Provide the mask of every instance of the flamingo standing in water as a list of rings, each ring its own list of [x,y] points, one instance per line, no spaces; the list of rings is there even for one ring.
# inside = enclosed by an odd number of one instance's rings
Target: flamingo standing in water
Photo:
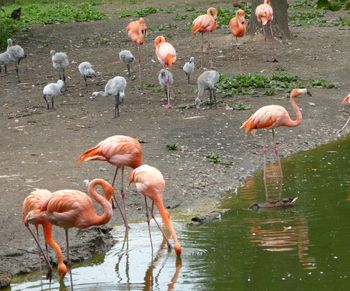
[[[217,27],[217,20],[216,22],[217,14],[217,10],[213,7],[209,7],[206,14],[198,16],[193,22],[192,35],[193,37],[198,32],[202,33],[201,34],[201,66],[203,69],[203,55],[204,51],[203,46],[203,34],[207,32],[208,32],[208,48],[210,48],[210,43],[209,38],[210,32],[213,32]]]
[[[270,28],[271,36],[273,36],[273,33],[271,23],[273,19],[273,9],[271,5],[271,0],[264,0],[264,3],[257,6],[255,10],[255,14],[257,18],[257,21],[262,24],[262,28],[264,33],[265,42],[266,40],[266,35],[265,28],[264,28],[267,23],[269,23]]]
[[[153,250],[151,234],[150,229],[150,223],[149,210],[147,204],[147,197],[152,200],[151,215],[157,224],[160,230],[161,230],[158,223],[155,218],[153,211],[154,205],[155,204],[164,223],[168,229],[174,241],[174,249],[177,255],[180,256],[182,251],[180,243],[178,241],[177,236],[172,224],[169,213],[164,205],[163,198],[165,186],[165,182],[163,176],[159,170],[155,168],[148,165],[142,165],[132,171],[129,175],[129,184],[134,182],[136,186],[137,191],[144,196],[146,209],[146,213],[149,232],[152,249]],[[170,245],[165,234],[162,232],[164,238],[167,242],[169,247]]]
[[[124,180],[124,167],[130,167],[134,169],[142,165],[142,150],[141,145],[138,140],[131,137],[120,135],[116,135],[107,138],[99,143],[94,147],[88,150],[81,154],[77,162],[79,166],[83,161],[96,160],[106,161],[116,167],[116,170],[113,178],[112,185],[113,187],[115,182],[117,174],[119,167],[122,171],[121,184],[121,196],[124,208],[124,215],[115,197],[114,198],[115,203],[119,210],[123,219],[126,229],[128,229],[126,214],[125,203]]]
[[[349,94],[345,97],[344,98],[342,102],[343,105],[350,105],[350,94]],[[342,128],[339,129],[336,133],[336,134],[340,134],[344,129],[346,127],[350,120],[350,115],[349,117],[345,123]]]
[[[27,222],[31,223],[34,221],[42,220],[47,221],[51,224],[56,225],[65,229],[67,249],[67,265],[71,268],[71,262],[69,252],[68,229],[74,227],[82,229],[93,226],[97,226],[105,224],[109,222],[113,213],[110,201],[113,194],[113,188],[109,183],[102,179],[93,179],[88,186],[88,193],[94,200],[102,206],[103,210],[102,216],[97,214],[93,204],[93,200],[86,194],[77,190],[61,190],[53,192],[51,196],[43,202],[39,211],[31,211],[27,216]],[[104,198],[96,192],[96,188],[97,184],[101,186],[103,190]],[[71,286],[73,286],[72,281],[72,275],[71,278]]]
[[[44,253],[40,245],[39,238],[39,233],[38,226],[41,224],[43,228],[44,235],[46,243],[55,251],[57,260],[58,268],[58,274],[62,280],[67,272],[67,268],[63,261],[62,251],[60,247],[57,243],[52,237],[52,224],[44,217],[37,217],[37,219],[31,219],[29,222],[29,219],[32,215],[41,211],[41,207],[45,202],[48,199],[52,196],[51,192],[45,189],[37,189],[32,192],[25,198],[23,202],[22,215],[22,221],[32,235],[38,247],[40,252],[43,256],[47,264],[48,270],[47,278],[51,281],[52,273],[52,268],[47,256],[47,244],[46,246],[46,256]],[[30,228],[29,223],[34,225],[36,229],[36,237]],[[40,259],[41,262],[41,256]]]
[[[136,44],[138,51],[139,59],[138,57],[139,72],[140,88],[143,93],[142,75],[141,72],[141,58],[140,45],[144,45],[144,35],[145,37],[147,31],[147,27],[145,22],[143,18],[138,19],[140,20],[133,21],[128,24],[126,28],[128,36],[128,38],[134,42]]]
[[[275,142],[275,128],[282,126],[291,127],[295,127],[301,124],[302,119],[302,115],[300,110],[298,106],[295,101],[295,97],[296,97],[302,94],[307,94],[312,96],[310,92],[307,88],[300,89],[296,88],[291,91],[290,96],[290,101],[294,112],[296,116],[295,120],[291,119],[288,112],[284,107],[277,105],[270,105],[262,107],[253,114],[242,124],[240,128],[255,135],[257,129],[272,129],[272,134],[274,149],[275,156],[279,164],[280,170],[282,176],[282,170],[278,153],[277,145]],[[266,180],[266,157],[267,143],[268,131],[266,131],[266,135],[265,140],[263,145],[264,167],[264,180]]]
[[[240,9],[238,9],[236,13],[236,16],[231,19],[229,23],[229,29],[231,33],[236,39],[236,46],[239,64],[240,73],[242,73],[241,63],[240,54],[240,49],[238,41],[238,37],[242,37],[246,34],[247,24],[246,20],[245,19],[245,14],[244,10]]]

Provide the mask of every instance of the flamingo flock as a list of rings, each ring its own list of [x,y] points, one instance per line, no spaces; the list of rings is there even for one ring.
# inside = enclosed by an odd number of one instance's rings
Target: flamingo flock
[[[180,257],[183,251],[170,218],[170,214],[164,205],[165,180],[162,174],[158,169],[143,163],[143,154],[140,142],[132,137],[120,135],[113,135],[103,140],[96,145],[82,152],[77,161],[78,166],[88,161],[97,161],[106,162],[116,168],[110,183],[101,178],[93,179],[88,185],[88,194],[78,190],[66,189],[53,191],[42,189],[38,189],[30,193],[23,201],[22,221],[33,237],[37,245],[40,258],[40,265],[43,256],[47,269],[47,278],[51,280],[52,274],[52,267],[48,257],[48,245],[52,248],[56,255],[59,276],[62,280],[73,265],[70,258],[68,230],[71,228],[83,229],[106,224],[112,219],[114,208],[118,208],[125,227],[126,232],[129,228],[126,210],[124,183],[124,168],[131,168],[128,178],[129,184],[134,183],[137,190],[144,198],[150,241],[153,249],[152,237],[150,229],[150,220],[154,219],[170,248],[171,244],[156,219],[154,212],[154,206],[156,206],[164,224],[173,239],[175,254]],[[254,135],[258,129],[266,129],[266,134],[263,146],[263,160],[265,169],[268,134],[271,129],[275,157],[281,167],[277,145],[275,138],[275,129],[279,127],[295,127],[300,125],[302,121],[302,115],[295,99],[301,95],[312,95],[307,88],[294,88],[290,93],[290,101],[296,118],[292,119],[284,107],[277,105],[268,105],[260,108],[243,123],[240,128]],[[167,41],[162,34],[154,38],[155,54],[162,68],[159,73],[158,78],[160,84],[165,90],[167,103],[163,106],[168,109],[172,108],[170,100],[170,89],[174,82],[171,70],[177,59],[177,54],[173,45]],[[44,86],[43,95],[48,110],[50,107],[47,98],[51,98],[51,108],[54,108],[54,97],[59,95],[65,83],[65,70],[69,65],[67,53],[50,51],[53,68],[59,72],[59,81]],[[217,10],[213,7],[209,7],[206,14],[198,16],[193,22],[192,36],[201,33],[201,67],[204,67],[204,34],[208,34],[208,49],[210,49],[210,35],[217,27]],[[210,99],[210,105],[216,105],[216,85],[220,77],[219,71],[209,70],[204,72],[197,78],[198,92],[194,102],[196,108],[200,109],[205,89],[209,91]],[[116,76],[107,82],[104,91],[93,92],[91,98],[110,95],[115,96],[114,118],[120,116],[119,106],[123,101],[127,84],[125,77]],[[144,45],[147,28],[144,18],[129,23],[126,28],[127,36],[137,46],[138,54],[138,72],[141,92],[143,90],[142,81],[142,66],[140,46]],[[245,13],[242,9],[238,9],[235,15],[228,24],[231,33],[235,39],[240,72],[242,72],[238,39],[246,34],[247,28]],[[265,27],[268,23],[272,32],[273,11],[270,0],[264,0],[263,4],[257,6],[255,12],[258,22],[262,24],[263,31],[266,39]],[[64,262],[60,245],[52,238],[52,229],[54,225],[65,230],[67,258]],[[83,62],[78,67],[87,88],[87,78],[97,77],[89,62]],[[127,66],[129,80],[131,77],[130,66],[135,58],[129,50],[122,50],[119,55],[120,60]],[[191,76],[195,68],[193,56],[183,67],[189,85]],[[114,194],[117,175],[121,170],[120,191],[121,206]],[[44,251],[40,244],[39,229],[42,225],[46,247]],[[7,65],[6,57],[11,56],[12,39],[1,64]],[[98,214],[94,206],[94,200],[102,207],[102,214]],[[18,80],[18,64],[24,57],[24,51],[22,55],[15,59]],[[350,105],[350,94],[344,98],[343,105]],[[102,195],[98,194],[96,190],[97,185],[102,187]],[[338,132],[339,134],[350,121],[350,117]],[[32,231],[30,225],[36,227],[36,234]],[[148,207],[148,199],[152,201]],[[71,285],[72,276],[70,271]]]

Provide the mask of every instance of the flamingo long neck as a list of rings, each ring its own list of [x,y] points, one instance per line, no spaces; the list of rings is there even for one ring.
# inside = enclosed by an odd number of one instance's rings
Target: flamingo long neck
[[[180,255],[181,253],[181,246],[177,238],[177,236],[172,224],[169,213],[165,207],[164,206],[162,199],[155,199],[154,202],[156,206],[158,209],[159,213],[162,218],[163,223],[165,224],[169,231],[171,236],[173,237],[174,243],[174,248],[177,255]]]
[[[45,223],[41,226],[43,226],[45,240],[54,251],[56,255],[57,262],[58,268],[58,272],[60,276],[62,280],[67,272],[67,268],[65,264],[64,265],[63,255],[60,247],[54,239],[53,240],[52,233],[52,225],[48,223]]]
[[[108,95],[107,91],[100,91],[99,93],[98,91],[98,96],[102,96],[105,97]]]
[[[103,210],[103,214],[101,215],[97,215],[96,212],[93,213],[91,219],[91,225],[100,225],[105,224],[109,222],[112,216],[113,212],[110,202],[109,202],[111,198],[112,194],[112,192],[106,191],[105,188],[107,182],[101,179],[93,179],[95,180],[91,181],[88,187],[88,192],[89,194],[96,202],[100,204]],[[98,185],[102,186],[103,190],[104,197],[98,194],[96,190],[95,190],[97,185]]]
[[[301,123],[302,119],[302,114],[298,106],[295,101],[295,97],[293,96],[291,96],[290,99],[291,104],[294,112],[296,116],[296,118],[295,120],[289,119],[286,124],[287,126],[294,127],[298,126]]]

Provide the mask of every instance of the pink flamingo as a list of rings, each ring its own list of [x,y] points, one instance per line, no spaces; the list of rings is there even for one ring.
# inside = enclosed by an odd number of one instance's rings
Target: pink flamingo
[[[282,170],[278,153],[277,145],[275,141],[275,128],[283,126],[290,127],[295,127],[301,124],[302,119],[302,115],[300,110],[298,106],[295,101],[295,97],[296,97],[302,94],[307,94],[312,96],[310,92],[306,88],[302,89],[295,88],[291,91],[290,96],[290,101],[294,112],[296,116],[295,120],[291,119],[288,112],[284,107],[277,105],[270,105],[262,107],[253,114],[242,124],[240,128],[255,135],[257,129],[272,129],[272,134],[274,149],[275,156],[279,164],[280,169],[282,175]],[[266,135],[265,140],[263,145],[264,167],[264,180],[266,180],[265,174],[266,170],[266,155],[267,143],[268,131],[266,131]]]
[[[126,28],[127,34],[128,34],[128,38],[136,44],[138,51],[139,59],[138,57],[139,74],[140,86],[142,92],[143,90],[142,76],[141,71],[142,71],[141,66],[141,58],[140,45],[144,45],[144,38],[146,34],[147,30],[147,27],[145,22],[143,18],[138,19],[140,20],[133,21],[128,24]]]
[[[82,229],[94,226],[102,225],[108,223],[111,218],[113,213],[110,201],[113,194],[113,188],[109,183],[102,179],[93,179],[88,186],[88,192],[93,199],[102,206],[103,210],[102,215],[98,215],[93,204],[93,200],[86,194],[77,190],[60,190],[52,193],[52,194],[41,206],[40,211],[33,211],[29,212],[26,218],[28,224],[37,221],[47,221],[51,224],[56,225],[65,229],[67,249],[67,265],[71,268],[71,262],[69,252],[69,247],[68,232],[69,228],[76,227]],[[102,186],[104,197],[98,194],[95,189],[97,185]],[[73,286],[72,281],[72,275],[71,278],[71,286]]]
[[[342,102],[343,105],[350,105],[350,94],[349,94],[345,97],[344,98]],[[336,133],[336,134],[340,134],[344,129],[346,127],[350,120],[350,115],[349,117],[345,123],[342,128],[339,129]]]
[[[22,222],[27,228],[30,232],[34,239],[38,247],[40,252],[43,256],[46,262],[48,269],[47,277],[51,282],[52,274],[52,268],[47,255],[47,243],[55,251],[58,265],[58,274],[62,280],[67,272],[67,268],[63,261],[63,258],[61,248],[53,238],[52,235],[52,226],[50,222],[44,217],[38,217],[35,219],[28,220],[32,215],[41,211],[41,207],[45,202],[48,199],[52,196],[51,192],[45,189],[37,189],[32,192],[25,198],[23,202],[22,215]],[[44,253],[40,245],[39,238],[39,231],[37,226],[42,225],[43,229],[46,247],[46,256]],[[34,225],[36,229],[36,237],[33,233],[29,226],[29,223]]]
[[[176,233],[171,222],[169,213],[165,207],[163,202],[163,198],[165,186],[165,182],[163,176],[159,170],[155,168],[148,165],[142,165],[132,171],[129,175],[129,184],[134,182],[136,186],[138,192],[144,196],[146,209],[146,213],[149,232],[152,249],[153,250],[152,240],[151,236],[150,227],[150,223],[149,210],[147,204],[147,197],[152,200],[151,215],[157,224],[160,230],[161,230],[160,226],[156,220],[153,212],[154,204],[156,205],[164,223],[168,229],[174,241],[174,249],[177,255],[180,256],[182,251],[181,246],[177,238]],[[167,241],[168,246],[170,247],[170,244],[165,234],[162,231],[164,239]]]
[[[257,6],[255,10],[255,14],[257,18],[257,21],[262,24],[262,28],[264,33],[265,40],[266,42],[266,34],[264,26],[268,23],[269,23],[271,34],[273,37],[273,33],[271,23],[273,19],[273,10],[271,4],[271,0],[264,0],[264,3]]]
[[[192,35],[193,37],[198,32],[202,33],[201,34],[201,67],[203,67],[203,55],[204,51],[203,44],[203,34],[207,32],[208,32],[208,48],[210,48],[210,44],[209,39],[210,32],[212,32],[216,29],[218,24],[216,20],[217,16],[217,10],[213,7],[209,7],[206,14],[198,16],[193,22]]]
[[[131,137],[120,135],[116,135],[107,138],[103,140],[95,146],[81,154],[77,162],[78,165],[82,164],[85,161],[96,160],[105,161],[111,164],[116,167],[116,168],[112,183],[112,186],[114,186],[118,170],[120,168],[122,172],[121,183],[121,190],[120,194],[123,203],[125,216],[124,215],[115,197],[114,196],[114,201],[120,212],[124,222],[126,229],[128,229],[126,214],[125,203],[124,180],[124,167],[130,167],[134,169],[142,165],[142,150],[141,145],[138,140]]]
[[[231,19],[229,23],[229,29],[231,33],[236,39],[236,45],[239,64],[240,73],[242,73],[241,63],[240,54],[240,50],[238,41],[238,37],[242,37],[246,34],[247,24],[246,20],[245,19],[245,14],[244,10],[240,9],[238,9],[236,13],[236,16]]]
[[[171,69],[172,65],[175,63],[176,59],[176,53],[175,49],[170,43],[166,42],[164,37],[162,34],[161,36],[157,36],[154,41],[154,42],[156,49],[156,55],[158,59],[162,66],[166,69]]]

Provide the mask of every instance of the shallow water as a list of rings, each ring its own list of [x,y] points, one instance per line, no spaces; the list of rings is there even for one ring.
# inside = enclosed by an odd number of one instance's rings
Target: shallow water
[[[232,193],[223,203],[223,208],[230,208],[223,218],[198,227],[187,227],[179,223],[175,224],[184,252],[181,260],[177,260],[174,252],[168,251],[156,226],[152,225],[154,252],[152,261],[148,233],[146,224],[133,224],[128,237],[128,245],[123,243],[124,236],[122,227],[118,227],[114,233],[119,242],[104,256],[87,265],[73,268],[74,290],[81,290],[283,290],[349,290],[350,283],[350,137],[338,142],[323,146],[317,149],[295,155],[282,161],[283,173],[283,185],[280,193],[278,183],[274,190],[269,190],[270,197],[298,197],[294,207],[279,209],[269,209],[254,211],[247,209],[251,203],[265,201],[265,191],[261,171],[246,181],[246,185],[236,193]],[[36,274],[28,282],[12,284],[11,290],[41,290],[41,283]],[[43,286],[42,290],[66,290],[55,280],[50,289],[47,284]],[[64,284],[69,287],[69,279],[67,275]]]

